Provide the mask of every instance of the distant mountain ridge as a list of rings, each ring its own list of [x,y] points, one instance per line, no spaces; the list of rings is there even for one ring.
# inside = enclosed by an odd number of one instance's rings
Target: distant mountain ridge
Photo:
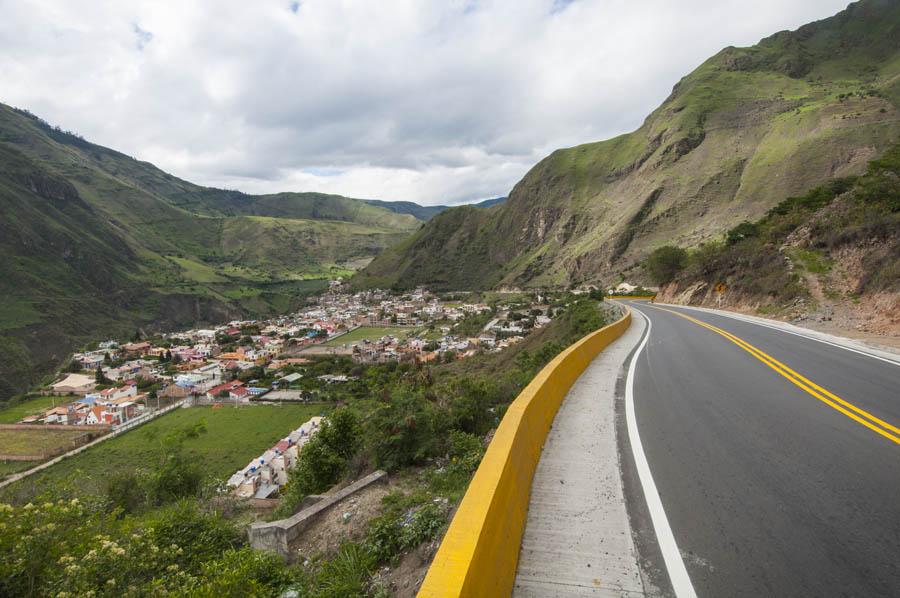
[[[427,221],[439,214],[449,209],[454,206],[444,205],[429,206],[406,201],[391,201],[367,199],[363,201],[376,206],[382,207],[397,213],[411,215],[422,221]],[[507,197],[497,197],[464,205],[479,208],[485,208],[500,204],[506,201]]]
[[[556,151],[533,167],[513,189],[504,205],[483,210],[456,207],[436,215],[421,230],[380,255],[353,279],[358,286],[411,287],[420,284],[449,289],[558,286],[641,277],[640,263],[652,249],[671,242],[689,248],[714,239],[742,220],[757,220],[786,197],[800,194],[834,177],[860,173],[897,138],[900,133],[900,8],[899,0],[861,0],[833,17],[773,35],[748,48],[725,48],[676,84],[670,96],[635,131],[612,139]]]
[[[136,329],[193,325],[233,317],[287,311],[326,278],[345,276],[421,226],[420,220],[354,199],[316,193],[287,193],[257,196],[199,186],[173,176],[153,166],[51,126],[32,114],[0,104],[0,311],[0,398],[31,384],[75,347],[100,335],[131,336]]]

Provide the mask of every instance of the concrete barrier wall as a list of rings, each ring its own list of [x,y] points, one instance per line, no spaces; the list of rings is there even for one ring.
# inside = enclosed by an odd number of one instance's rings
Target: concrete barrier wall
[[[631,311],[627,310],[624,316],[616,322],[588,335],[562,352],[541,371],[511,404],[499,426],[443,540],[418,594],[419,597],[508,596],[513,588],[521,539],[525,525],[533,475],[541,454],[542,446],[561,403],[572,385],[595,357],[628,328],[631,322]]]

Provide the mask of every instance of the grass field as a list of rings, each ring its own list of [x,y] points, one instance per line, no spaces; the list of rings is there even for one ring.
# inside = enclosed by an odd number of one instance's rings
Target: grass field
[[[54,406],[65,404],[71,400],[71,397],[61,397],[39,396],[8,407],[0,409],[0,423],[16,423],[26,416],[41,412]]]
[[[208,476],[226,478],[314,415],[322,415],[327,407],[311,405],[255,405],[236,408],[195,407],[187,409],[178,409],[134,430],[106,441],[10,487],[4,497],[28,497],[39,492],[51,484],[71,479],[79,490],[88,493],[102,491],[104,479],[112,473],[152,465],[158,440],[150,438],[151,433],[164,434],[169,430],[186,427],[205,419],[207,432],[185,443],[186,452],[199,460]]]
[[[351,332],[323,343],[326,346],[338,346],[350,343],[358,342],[364,340],[377,340],[384,336],[392,335],[401,339],[412,333],[418,332],[420,329],[414,328],[392,327],[359,327]]]
[[[30,430],[0,430],[0,454],[21,455],[49,455],[61,450],[76,447],[75,440],[84,436],[87,432],[77,429],[62,431],[49,431],[40,429]]]

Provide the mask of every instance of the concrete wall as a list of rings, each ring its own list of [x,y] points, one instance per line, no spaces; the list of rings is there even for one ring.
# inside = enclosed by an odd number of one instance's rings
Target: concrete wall
[[[386,481],[387,473],[379,470],[331,494],[307,497],[301,504],[301,510],[290,518],[271,522],[258,522],[251,524],[248,533],[251,546],[256,549],[274,552],[291,562],[290,544],[311,524],[321,515],[330,508],[356,492],[374,483]]]
[[[509,596],[514,583],[521,539],[524,530],[533,476],[543,444],[558,409],[571,386],[595,357],[629,327],[632,315],[629,309],[620,320],[588,335],[562,352],[541,371],[511,404],[499,426],[444,538],[419,592],[418,597],[457,596]]]

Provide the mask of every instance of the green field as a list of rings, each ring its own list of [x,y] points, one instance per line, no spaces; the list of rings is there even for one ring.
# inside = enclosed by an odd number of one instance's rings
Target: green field
[[[37,428],[33,430],[0,430],[0,454],[21,455],[43,455],[48,456],[64,449],[74,448],[76,440],[85,436],[86,432],[77,428],[63,431],[53,430],[49,431]]]
[[[364,340],[378,340],[384,336],[391,335],[402,339],[413,333],[417,333],[421,330],[417,328],[391,327],[359,327],[346,334],[323,343],[324,346],[339,346],[350,343],[355,343]]]
[[[16,423],[26,416],[38,413],[55,406],[67,403],[72,397],[62,397],[41,396],[26,400],[11,406],[0,409],[0,423]]]
[[[72,478],[79,489],[88,493],[101,491],[104,479],[112,472],[139,468],[152,464],[158,441],[151,438],[151,433],[165,434],[168,430],[190,426],[204,419],[208,432],[185,442],[185,451],[199,460],[207,474],[214,477],[226,478],[313,416],[322,415],[327,408],[313,405],[254,405],[243,407],[197,407],[186,409],[178,409],[136,429],[102,443],[14,485],[6,495],[28,495],[42,490],[50,484]]]

